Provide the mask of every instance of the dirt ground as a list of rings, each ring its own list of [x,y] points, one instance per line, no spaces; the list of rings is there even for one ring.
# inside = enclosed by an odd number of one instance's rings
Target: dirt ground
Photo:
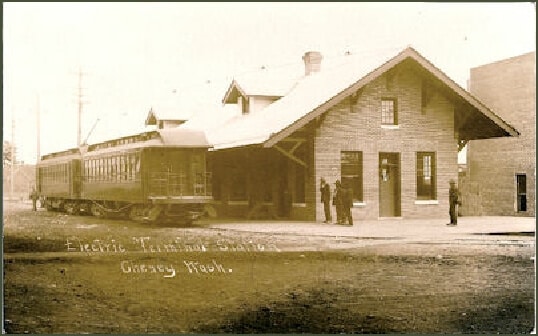
[[[422,244],[390,239],[376,241],[325,236],[230,231],[217,229],[201,224],[186,228],[160,225],[147,226],[124,220],[109,220],[44,211],[32,212],[30,207],[4,203],[4,329],[6,333],[204,333],[529,333],[534,327],[535,306],[534,293],[535,283],[534,246],[526,244]]]

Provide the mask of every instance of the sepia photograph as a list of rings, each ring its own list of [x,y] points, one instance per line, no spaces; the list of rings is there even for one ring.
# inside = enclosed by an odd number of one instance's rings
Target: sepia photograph
[[[4,334],[536,334],[536,8],[535,2],[487,3],[263,2],[131,2],[2,3],[3,77],[2,330]]]

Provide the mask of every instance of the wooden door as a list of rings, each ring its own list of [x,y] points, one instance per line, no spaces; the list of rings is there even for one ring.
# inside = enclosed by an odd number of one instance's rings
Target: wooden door
[[[400,162],[399,153],[379,153],[379,217],[395,217],[400,216],[401,201],[400,190]]]

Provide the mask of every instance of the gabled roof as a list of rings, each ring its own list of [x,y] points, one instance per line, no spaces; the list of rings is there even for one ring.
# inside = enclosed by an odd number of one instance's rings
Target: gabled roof
[[[397,65],[410,59],[412,65],[419,71],[430,78],[432,84],[446,91],[461,107],[459,114],[456,118],[461,121],[458,129],[461,140],[468,140],[501,136],[518,136],[517,130],[500,118],[487,107],[465,90],[458,85],[414,49],[409,47],[394,56],[394,52],[374,57],[361,57],[359,61],[345,63],[328,70],[306,76],[299,80],[287,94],[258,113],[241,116],[230,121],[223,127],[211,133],[210,138],[215,149],[227,148],[250,145],[262,145],[270,147],[293,133],[340,102],[344,99]],[[484,130],[476,128],[479,123]]]

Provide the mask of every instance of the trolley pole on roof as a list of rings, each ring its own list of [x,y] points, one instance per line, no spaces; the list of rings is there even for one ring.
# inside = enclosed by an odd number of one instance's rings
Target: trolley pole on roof
[[[82,79],[84,75],[86,75],[86,73],[84,73],[80,67],[79,68],[78,74],[78,78],[77,101],[78,106],[77,121],[77,140],[76,147],[80,147],[82,143],[82,130],[81,130],[83,106],[89,102],[83,100],[84,96],[82,84]]]

